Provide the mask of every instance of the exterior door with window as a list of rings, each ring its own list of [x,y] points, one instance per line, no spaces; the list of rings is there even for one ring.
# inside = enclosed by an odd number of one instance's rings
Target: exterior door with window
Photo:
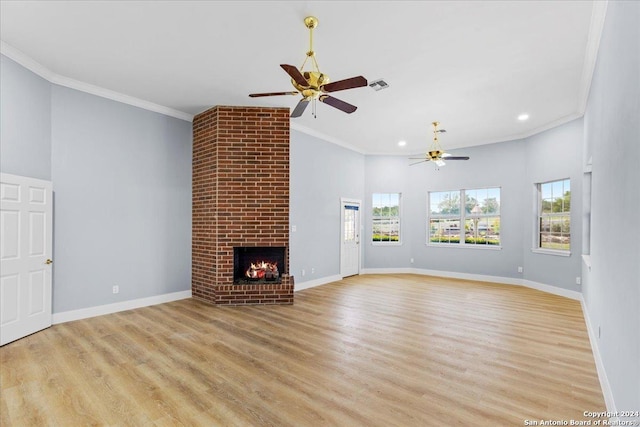
[[[52,324],[52,191],[52,182],[30,178],[0,173],[0,346],[48,327]]]
[[[341,276],[345,277],[359,274],[360,270],[360,201],[342,199],[341,204]]]

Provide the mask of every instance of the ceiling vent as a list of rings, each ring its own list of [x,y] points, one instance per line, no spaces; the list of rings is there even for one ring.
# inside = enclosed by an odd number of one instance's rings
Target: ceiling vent
[[[369,86],[375,90],[376,91],[377,91],[388,88],[389,86],[383,79],[379,79],[369,83]]]

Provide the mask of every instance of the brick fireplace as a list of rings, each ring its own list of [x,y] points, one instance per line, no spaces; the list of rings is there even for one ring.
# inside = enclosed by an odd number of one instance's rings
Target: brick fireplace
[[[240,107],[216,106],[194,117],[193,126],[192,231],[192,297],[216,304],[236,305],[259,304],[293,304],[294,278],[287,274],[289,267],[289,108]],[[239,253],[250,252],[256,248],[284,248],[284,254],[279,261],[277,280],[270,276],[268,280],[233,280]]]

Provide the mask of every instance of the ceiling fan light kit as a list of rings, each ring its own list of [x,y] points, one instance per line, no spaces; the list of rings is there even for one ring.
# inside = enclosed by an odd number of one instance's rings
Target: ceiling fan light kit
[[[300,68],[287,64],[280,64],[281,68],[291,77],[291,83],[297,91],[288,91],[250,94],[249,97],[259,97],[301,94],[302,98],[295,107],[290,116],[294,118],[302,115],[311,101],[313,105],[313,116],[316,117],[315,108],[316,100],[347,113],[353,113],[357,107],[327,94],[333,92],[367,86],[367,80],[361,76],[354,77],[338,81],[332,83],[328,75],[322,73],[319,68],[313,48],[313,31],[318,25],[318,18],[311,16],[304,18],[304,24],[309,30],[309,49],[306,54],[306,58]],[[311,57],[312,70],[307,72],[303,69]]]

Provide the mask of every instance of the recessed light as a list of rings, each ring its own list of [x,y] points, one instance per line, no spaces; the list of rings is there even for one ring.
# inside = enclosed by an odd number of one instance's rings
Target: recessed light
[[[524,113],[522,114],[521,114],[517,117],[519,121],[525,121],[529,119],[529,114]]]
[[[405,146],[406,146],[407,142],[403,140],[402,140],[398,142],[398,146],[402,147]]]

